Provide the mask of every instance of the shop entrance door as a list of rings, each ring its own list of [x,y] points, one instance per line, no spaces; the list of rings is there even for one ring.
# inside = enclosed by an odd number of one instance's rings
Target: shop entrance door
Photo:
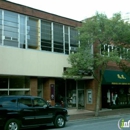
[[[84,90],[78,90],[78,109],[84,109]]]

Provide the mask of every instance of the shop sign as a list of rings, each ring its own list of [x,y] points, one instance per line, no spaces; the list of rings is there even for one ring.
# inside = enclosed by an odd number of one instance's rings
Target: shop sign
[[[92,104],[92,91],[93,90],[89,89],[87,91],[87,102],[88,104]]]
[[[110,83],[113,85],[130,85],[130,83],[123,83],[115,82]]]

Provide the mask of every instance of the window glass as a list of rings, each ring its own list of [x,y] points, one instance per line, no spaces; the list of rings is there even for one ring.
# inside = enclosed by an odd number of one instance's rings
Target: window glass
[[[0,99],[0,107],[17,107],[17,102],[16,98],[12,97],[3,97],[1,98]]]
[[[70,45],[74,47],[78,47],[78,31],[74,28],[71,27],[70,30]]]
[[[63,47],[63,25],[56,23],[54,23],[54,52],[58,52],[63,53],[64,52],[63,49],[64,45]]]
[[[42,50],[51,51],[51,47],[52,49],[51,44],[51,22],[47,21],[42,21],[41,24],[41,48]]]
[[[10,80],[9,84],[10,88],[23,88],[24,85],[25,87],[25,77],[10,77],[10,79],[8,80]]]
[[[23,107],[21,108],[28,107],[32,107],[32,103],[31,98],[20,98],[18,101],[19,107]]]
[[[38,47],[38,20],[33,18],[28,18],[27,25],[27,38],[28,48],[35,49]]]
[[[40,98],[35,98],[34,101],[34,106],[37,107],[43,107],[48,104],[42,99]]]
[[[13,12],[8,11],[4,11],[4,45],[11,46],[19,47],[18,46],[18,14]]]

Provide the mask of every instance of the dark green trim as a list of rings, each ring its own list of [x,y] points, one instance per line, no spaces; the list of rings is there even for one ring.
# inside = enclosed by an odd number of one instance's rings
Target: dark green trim
[[[105,70],[103,79],[102,84],[106,84],[117,85],[130,85],[130,78],[125,72],[119,71]]]

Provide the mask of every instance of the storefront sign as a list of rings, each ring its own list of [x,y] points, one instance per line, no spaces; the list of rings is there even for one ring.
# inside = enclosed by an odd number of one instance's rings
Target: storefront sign
[[[87,102],[88,104],[92,104],[92,90],[90,89],[88,90],[87,91]]]
[[[126,77],[122,74],[123,75],[117,74],[117,77],[120,79],[126,79]]]
[[[116,82],[112,82],[112,85],[130,85],[130,83],[122,83]]]
[[[50,96],[51,100],[54,100],[55,98],[55,86],[56,85],[52,84],[50,86]]]

